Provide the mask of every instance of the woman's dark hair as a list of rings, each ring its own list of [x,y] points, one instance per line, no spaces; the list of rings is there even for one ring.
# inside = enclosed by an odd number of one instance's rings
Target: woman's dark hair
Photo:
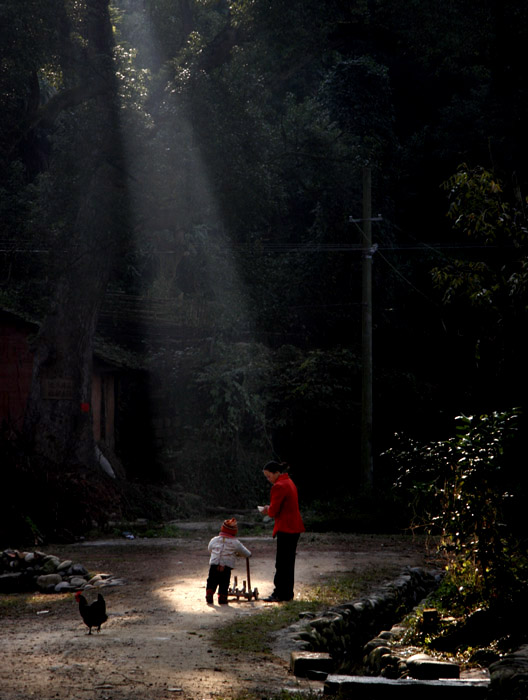
[[[270,461],[264,466],[263,471],[267,471],[271,473],[286,473],[289,469],[289,465],[285,462],[280,463],[275,461]]]

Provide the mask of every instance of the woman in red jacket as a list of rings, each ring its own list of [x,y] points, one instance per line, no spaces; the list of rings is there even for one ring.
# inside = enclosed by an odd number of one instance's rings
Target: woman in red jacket
[[[297,545],[300,535],[305,529],[299,510],[297,488],[286,472],[289,467],[285,464],[272,461],[265,465],[263,471],[264,475],[272,485],[269,506],[265,506],[262,510],[262,514],[275,518],[273,537],[277,539],[276,561],[273,593],[265,600],[271,602],[291,601],[294,596],[294,578],[296,551]]]

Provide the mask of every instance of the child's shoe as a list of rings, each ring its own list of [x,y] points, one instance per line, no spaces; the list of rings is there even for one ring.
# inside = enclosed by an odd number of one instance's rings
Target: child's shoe
[[[218,598],[218,603],[221,604],[228,604],[228,600],[227,595],[219,595]]]
[[[214,602],[214,591],[209,589],[207,589],[206,592],[206,600],[207,604],[213,604]]]

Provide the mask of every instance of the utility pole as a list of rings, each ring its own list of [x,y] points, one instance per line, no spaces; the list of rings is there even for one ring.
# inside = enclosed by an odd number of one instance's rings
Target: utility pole
[[[373,486],[373,469],[372,446],[373,420],[373,392],[372,387],[373,379],[372,340],[372,257],[373,253],[372,240],[371,172],[371,167],[363,167],[363,210],[362,214],[363,222],[362,269],[362,407],[361,430],[361,462],[362,490],[366,493],[370,492]]]

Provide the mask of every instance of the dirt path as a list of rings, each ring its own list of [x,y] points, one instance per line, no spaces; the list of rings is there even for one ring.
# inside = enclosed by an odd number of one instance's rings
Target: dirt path
[[[205,581],[208,567],[207,544],[215,530],[203,525],[181,539],[118,540],[47,548],[49,552],[81,563],[92,572],[107,572],[126,580],[125,585],[103,589],[109,617],[100,634],[88,635],[72,595],[40,596],[35,610],[22,615],[13,613],[1,619],[0,651],[2,662],[0,669],[0,696],[5,700],[26,700],[33,697],[43,700],[147,700],[231,698],[246,692],[270,694],[283,688],[320,688],[321,684],[295,678],[288,670],[288,654],[263,655],[257,659],[243,653],[230,654],[214,647],[211,641],[211,631],[238,616],[254,615],[258,625],[258,611],[272,604],[261,601],[234,600],[227,606],[208,606],[205,602]],[[391,578],[406,565],[424,565],[425,553],[421,546],[402,537],[326,535],[305,533],[299,545],[296,574],[297,596],[301,598],[306,587],[318,583],[337,572],[371,570],[381,570],[385,578]],[[263,597],[271,592],[274,566],[275,544],[270,537],[253,538],[241,536],[241,540],[252,550],[251,583]],[[245,576],[245,565],[236,572],[240,583]]]

